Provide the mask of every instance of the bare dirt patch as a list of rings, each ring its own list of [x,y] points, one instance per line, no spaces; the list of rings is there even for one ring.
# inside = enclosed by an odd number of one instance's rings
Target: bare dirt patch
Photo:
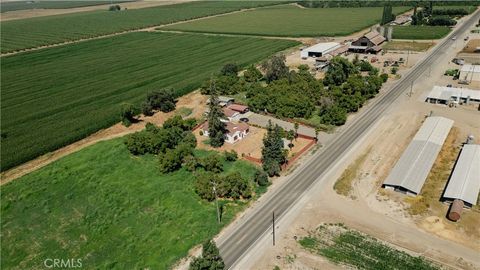
[[[203,95],[201,95],[199,91],[196,91],[179,98],[177,104],[177,108],[175,111],[168,113],[158,112],[153,115],[148,117],[142,116],[139,117],[139,122],[133,124],[129,127],[126,127],[119,123],[109,128],[101,130],[81,140],[52,152],[46,154],[28,162],[4,172],[1,175],[1,185],[2,185],[42,167],[65,156],[101,141],[107,140],[120,137],[142,130],[148,122],[157,125],[162,125],[165,120],[174,115],[182,108],[190,108],[192,112],[188,117],[201,118],[205,110],[207,97]]]
[[[480,39],[471,39],[466,45],[461,52],[462,53],[473,53],[477,50],[476,49],[480,47]]]

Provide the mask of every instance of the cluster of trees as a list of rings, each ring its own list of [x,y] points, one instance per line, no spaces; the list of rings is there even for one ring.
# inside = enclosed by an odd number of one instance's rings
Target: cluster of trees
[[[186,163],[185,167],[189,170],[195,172],[196,177],[195,188],[196,193],[204,200],[211,201],[215,199],[215,197],[229,199],[246,199],[252,196],[253,189],[252,184],[249,180],[245,178],[237,171],[226,174],[221,174],[224,171],[222,157],[217,154],[212,154],[202,158],[189,158]],[[268,176],[261,170],[257,170],[254,177],[254,182],[260,186],[265,186],[269,184]],[[236,161],[238,157],[235,151],[224,152],[223,159],[228,162],[232,162]]]
[[[422,9],[420,10],[417,9],[417,6],[415,6],[413,15],[412,16],[412,25],[422,25],[443,26],[452,26],[456,24],[456,21],[450,17],[446,15],[450,12],[449,9],[441,10],[433,10],[433,3],[431,0],[428,4],[424,5]],[[456,9],[452,9],[452,13],[456,13]],[[465,10],[466,14],[469,12]],[[447,14],[441,14],[446,12]],[[460,13],[456,15],[461,15]]]
[[[225,264],[219,252],[218,248],[213,240],[210,240],[202,245],[202,256],[194,258],[190,265],[189,270],[221,270],[225,269]]]
[[[385,5],[383,9],[383,12],[381,22],[381,23],[379,24],[384,25],[394,20],[395,20],[396,16],[393,13],[392,6],[390,5]]]
[[[465,16],[469,14],[468,10],[467,10],[463,8],[451,8],[447,9],[436,9],[432,11],[432,14],[434,15],[438,15],[455,16]]]
[[[121,6],[119,5],[112,5],[110,6],[109,7],[109,11],[119,11],[121,10]]]
[[[422,0],[411,1],[399,0],[371,0],[367,1],[363,0],[353,0],[349,1],[341,0],[326,0],[322,1],[314,0],[302,0],[297,3],[303,6],[310,8],[322,8],[345,7],[379,7],[387,5],[398,6],[414,6],[419,4],[428,3],[428,1]],[[442,6],[446,6],[450,5],[457,6],[463,5],[476,6],[480,5],[480,1],[476,0],[466,0],[462,1],[458,0],[449,0],[445,1],[435,0],[435,5]]]
[[[267,133],[263,139],[262,158],[262,162],[264,171],[270,176],[276,176],[280,174],[281,170],[281,165],[287,162],[287,156],[288,152],[284,148],[283,136],[284,131],[277,125],[273,126],[270,121],[267,128]]]
[[[193,150],[196,146],[196,139],[191,130],[196,123],[195,119],[188,119],[184,120],[179,116],[175,116],[165,121],[163,127],[158,127],[150,123],[146,125],[145,130],[127,136],[125,143],[131,154],[138,155],[151,154],[158,155],[160,171],[164,173],[172,172],[179,169],[193,154]]]
[[[121,121],[125,126],[129,126],[136,121],[135,117],[138,113],[142,112],[144,115],[149,116],[153,115],[155,109],[164,112],[169,112],[174,110],[176,106],[176,102],[175,95],[173,90],[169,88],[165,88],[147,93],[146,100],[142,103],[140,108],[137,107],[130,103],[121,103],[120,115]]]
[[[212,85],[215,85],[214,92],[218,95],[233,95],[243,91],[258,84],[263,78],[263,74],[253,65],[248,66],[243,75],[244,76],[239,76],[238,73],[240,69],[239,66],[233,63],[224,65],[219,74],[213,76],[208,80],[203,83],[200,89],[202,94],[207,95],[212,95]]]

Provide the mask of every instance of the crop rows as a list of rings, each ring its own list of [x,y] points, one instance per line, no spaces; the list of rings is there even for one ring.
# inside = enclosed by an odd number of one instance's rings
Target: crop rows
[[[109,11],[97,11],[76,13],[8,21],[2,22],[1,41],[1,52],[3,53],[42,46],[98,36],[164,24],[212,15],[224,13],[246,8],[275,4],[275,2],[265,1],[202,1],[187,3],[139,9],[124,10],[115,12]]]
[[[392,37],[395,39],[412,39],[421,40],[438,39],[442,38],[452,30],[448,27],[444,26],[393,26],[393,32]]]
[[[291,5],[278,5],[239,13],[230,14],[194,21],[182,23],[164,27],[162,29],[195,32],[221,33],[251,35],[300,37],[309,36],[334,36],[347,35],[375,24],[379,22],[382,16],[383,8],[379,7],[357,8],[301,8]],[[394,7],[393,10],[396,14],[406,11],[410,7]]]
[[[261,60],[276,52],[298,44],[294,41],[249,38],[138,32],[27,53],[2,58],[1,65],[2,102],[1,113],[2,117],[1,166],[3,170],[68,144],[119,121],[118,112],[121,103],[127,101],[139,104],[147,92],[162,87],[172,87],[179,96],[196,88],[213,73],[218,71],[223,64],[230,62],[236,62],[242,66]]]
[[[44,0],[40,1],[11,1],[7,2],[3,1],[0,4],[1,13],[6,12],[19,10],[38,9],[61,9],[81,7],[88,6],[103,5],[113,3],[129,2],[131,0],[116,0],[112,1],[106,0],[101,0],[79,1],[65,1],[61,0],[47,1]]]

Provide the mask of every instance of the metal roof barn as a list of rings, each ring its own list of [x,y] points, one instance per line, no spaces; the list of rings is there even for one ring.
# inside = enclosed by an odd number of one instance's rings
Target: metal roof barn
[[[442,117],[428,117],[398,161],[383,184],[384,188],[392,188],[398,191],[404,191],[409,194],[417,195],[420,191],[432,167],[453,124],[453,120]]]
[[[324,43],[319,43],[310,47],[304,49],[300,52],[301,58],[314,57],[319,57],[324,56],[329,53],[341,47],[342,46],[338,43],[334,42],[328,42]]]
[[[465,144],[463,147],[445,191],[443,197],[447,199],[459,199],[470,205],[476,205],[480,187],[480,145],[470,144]]]
[[[480,102],[480,90],[474,90],[466,88],[447,87],[441,86],[434,86],[426,98],[426,102],[435,103],[447,103],[451,101],[456,102],[462,101],[467,102]]]

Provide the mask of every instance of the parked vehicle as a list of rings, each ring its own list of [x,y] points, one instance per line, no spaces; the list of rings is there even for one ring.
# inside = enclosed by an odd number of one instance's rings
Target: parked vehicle
[[[239,121],[242,122],[248,123],[249,121],[249,119],[245,117],[241,118],[240,117]]]

